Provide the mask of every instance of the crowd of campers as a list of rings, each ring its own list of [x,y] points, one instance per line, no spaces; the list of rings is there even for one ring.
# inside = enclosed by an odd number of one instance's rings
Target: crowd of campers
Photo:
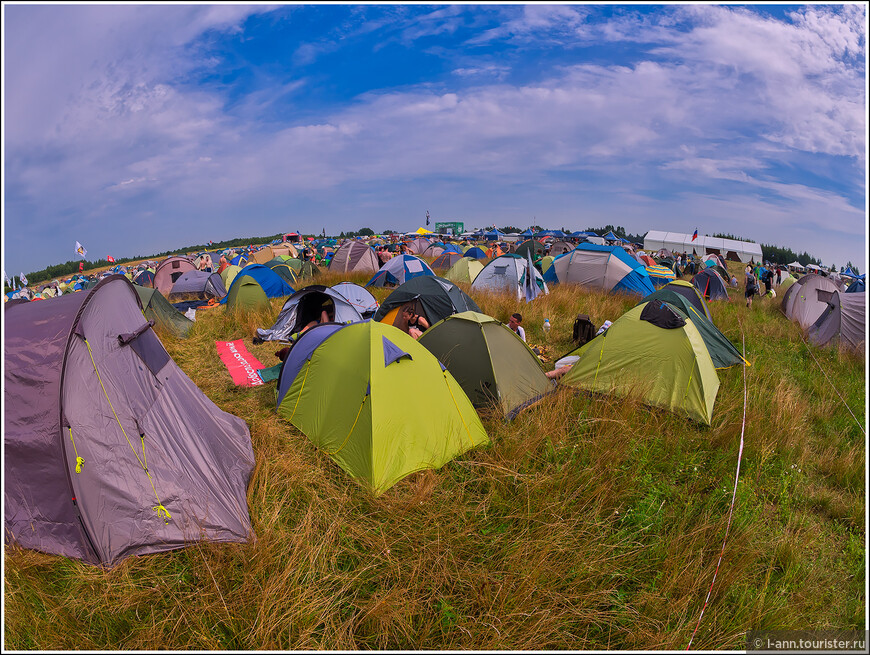
[[[713,322],[708,303],[732,301],[743,289],[744,297],[780,295],[781,311],[817,344],[864,350],[864,276],[767,265],[752,253],[650,248],[607,233],[544,231],[505,235],[494,229],[448,238],[421,229],[416,234],[316,240],[292,232],[271,243],[239,249],[182,254],[12,291],[5,297],[5,530],[7,542],[110,567],[128,556],[176,549],[199,540],[246,542],[252,535],[245,491],[256,460],[245,420],[219,410],[171,359],[153,328],[157,325],[182,339],[192,331],[197,311],[248,311],[271,307],[271,298],[285,299],[274,323],[251,334],[254,343],[274,342],[282,355],[275,375],[276,411],[361,485],[379,495],[416,470],[441,467],[460,454],[490,442],[477,410],[499,411],[508,421],[561,386],[615,396],[641,393],[642,401],[705,425],[711,423],[722,368],[750,365]],[[506,291],[515,296],[518,310],[560,283],[630,295],[638,302],[622,315],[597,325],[581,313],[574,324],[574,350],[547,367],[526,341],[519,310],[505,323],[484,314],[472,295]],[[318,281],[323,271],[371,274],[365,285],[345,281],[328,287]],[[728,271],[728,259],[745,265],[742,281]],[[417,412],[420,395],[435,412]],[[390,289],[380,304],[371,288]]]

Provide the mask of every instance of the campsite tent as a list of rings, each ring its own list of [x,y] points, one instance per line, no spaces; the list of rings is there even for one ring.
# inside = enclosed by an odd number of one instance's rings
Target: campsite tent
[[[566,241],[556,241],[550,245],[549,254],[554,257],[564,254],[573,250],[576,246],[576,245]]]
[[[362,242],[352,240],[344,242],[335,252],[328,267],[331,272],[376,272],[379,268],[380,263],[373,248]]]
[[[463,256],[465,257],[477,259],[488,259],[485,251],[479,247],[475,246],[470,246],[464,251]]]
[[[172,360],[143,316],[138,294],[125,276],[110,276],[88,292],[12,307],[5,314],[5,349],[4,484],[6,540],[27,548],[80,559],[94,564],[113,565],[129,556],[160,552],[183,547],[197,541],[246,542],[252,534],[245,491],[255,462],[246,422],[223,411],[211,402]]]
[[[193,260],[184,256],[170,256],[160,262],[155,270],[153,286],[164,296],[168,296],[172,289],[173,285],[185,272],[197,270]]]
[[[377,301],[369,291],[360,285],[351,282],[345,281],[332,286],[332,289],[342,294],[357,310],[363,319],[371,318],[377,310],[379,305]]]
[[[131,280],[137,285],[148,288],[154,288],[154,284],[155,274],[153,270],[147,269],[143,269],[135,274]]]
[[[232,285],[224,300],[224,304],[228,310],[232,310],[239,309],[245,311],[259,310],[270,306],[269,298],[263,288],[257,280],[243,272],[242,274],[236,276]]]
[[[716,369],[722,369],[744,364],[750,365],[730,341],[713,323],[707,312],[706,304],[701,300],[702,307],[698,307],[694,299],[675,290],[684,288],[670,284],[643,299],[640,304],[651,302],[657,300],[666,302],[678,309],[685,315],[686,319],[692,322],[702,337]],[[693,286],[688,287],[697,294]]]
[[[224,283],[225,288],[229,289],[231,286],[234,279],[237,275],[243,268],[235,265],[228,265],[220,274],[222,279]]]
[[[709,300],[729,300],[726,282],[722,279],[721,275],[712,268],[705,268],[693,276],[692,283],[698,290],[700,294]]]
[[[393,324],[401,307],[410,302],[416,302],[422,314],[428,321],[430,326],[452,314],[467,311],[481,311],[476,303],[455,284],[440,277],[422,276],[412,279],[393,290],[382,303],[375,314],[372,320]]]
[[[152,288],[144,287],[134,284],[134,288],[138,294],[146,318],[154,321],[155,325],[179,337],[186,337],[193,325],[192,321],[179,311],[161,294]]]
[[[204,300],[212,298],[221,299],[225,297],[227,293],[220,274],[204,271],[194,270],[183,273],[173,284],[168,297],[170,301],[174,302],[195,297],[200,300]]]
[[[374,494],[381,494],[407,475],[423,469],[438,468],[469,449],[489,443],[489,439],[470,401],[456,381],[422,345],[400,330],[373,320],[344,326],[320,325],[304,333],[291,351],[282,369],[278,384],[278,413],[293,424],[343,469]]]
[[[321,272],[319,267],[311,261],[305,260],[301,260],[297,258],[290,258],[285,262],[294,272],[298,280],[299,279],[309,279],[314,277]]]
[[[463,257],[456,261],[443,277],[453,282],[461,282],[472,283],[484,266],[479,260]]]
[[[277,256],[264,265],[280,275],[288,285],[292,287],[298,283],[298,277],[295,268],[290,264],[291,258],[286,256]],[[303,262],[308,264],[314,266],[309,262]],[[301,264],[301,260],[295,260]]]
[[[426,238],[418,237],[405,244],[411,254],[418,255],[422,254],[432,243],[432,241]]]
[[[434,277],[435,274],[426,262],[418,257],[411,255],[398,255],[386,262],[364,286],[369,287],[395,287],[415,277],[429,275]]]
[[[629,293],[637,293],[645,296],[655,290],[644,265],[626,253],[624,249],[618,246],[603,246],[590,243],[582,243],[570,252],[555,258],[543,277],[549,283],[575,283],[590,287]]]
[[[434,325],[423,333],[419,340],[450,372],[475,406],[498,405],[508,418],[515,416],[520,410],[554,390],[554,385],[544,374],[538,358],[521,338],[504,324],[484,314],[469,311],[452,315]]]
[[[540,294],[548,294],[549,291],[541,273],[535,267],[530,265],[530,257],[524,257],[514,254],[505,254],[490,261],[477,275],[471,285],[472,289],[498,292],[503,291],[516,294],[516,299],[529,301]],[[529,280],[529,289],[525,288]]]
[[[255,340],[264,341],[288,341],[291,335],[296,334],[312,321],[319,321],[323,310],[329,314],[331,321],[339,323],[358,322],[364,320],[355,306],[340,291],[321,285],[310,285],[297,291],[286,300],[273,326],[268,329],[257,328]]]
[[[261,304],[260,300],[254,301],[252,296],[248,295],[251,290],[250,281],[256,282],[261,288],[267,298],[284,297],[294,294],[294,289],[286,282],[285,278],[267,266],[259,264],[248,264],[235,277],[229,291],[237,284],[241,284],[241,278],[245,277],[250,279],[245,284],[250,289],[243,295],[245,298],[244,303],[253,302],[251,306]],[[227,293],[221,304],[226,304],[230,298]],[[234,301],[239,302],[238,294]]]
[[[670,302],[674,295],[680,295],[692,305],[697,311],[705,316],[708,320],[712,321],[712,317],[706,302],[698,290],[690,283],[684,280],[675,280],[654,292],[654,293],[644,297],[641,302],[646,302],[655,299],[661,299]]]
[[[437,270],[448,270],[458,261],[463,258],[462,254],[454,251],[444,251],[438,256],[434,260],[431,265],[431,268]]]
[[[715,368],[702,336],[693,322],[680,310],[660,299],[638,305],[622,315],[603,333],[573,352],[579,359],[560,380],[560,384],[618,396],[637,396],[646,404],[665,408],[709,425],[719,384]]]
[[[857,292],[849,293],[834,291],[827,303],[828,306],[808,330],[808,337],[810,341],[820,346],[828,345],[838,340],[842,347],[863,352],[865,348],[866,337],[865,318],[865,292]]]
[[[249,263],[263,265],[272,260],[276,256],[270,245],[266,245],[249,254]]]
[[[798,323],[804,330],[812,326],[827,308],[834,292],[839,291],[843,288],[831,279],[817,274],[809,274],[802,277],[794,283],[790,285],[783,296],[780,307],[786,317]]]
[[[524,258],[528,252],[531,252],[533,256],[539,255],[543,256],[546,249],[543,243],[534,239],[530,239],[521,243],[516,249],[514,253]]]

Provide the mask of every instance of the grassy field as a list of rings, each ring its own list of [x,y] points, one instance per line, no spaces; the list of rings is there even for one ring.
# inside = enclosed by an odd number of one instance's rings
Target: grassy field
[[[561,390],[506,424],[498,414],[481,414],[492,445],[468,453],[440,469],[412,475],[375,499],[275,412],[275,383],[255,388],[234,387],[213,342],[240,338],[266,366],[276,364],[276,344],[251,345],[255,328],[272,326],[282,302],[259,314],[239,315],[219,309],[198,312],[196,326],[187,341],[160,335],[175,361],[219,407],[248,421],[257,462],[247,496],[257,539],[246,545],[200,544],[170,553],[129,559],[107,571],[68,559],[5,547],[5,649],[341,650],[352,649],[685,649],[696,627],[725,536],[745,409],[745,448],[730,534],[713,592],[692,646],[696,649],[744,649],[747,629],[864,629],[866,617],[865,358],[804,344],[799,328],[779,312],[779,299],[758,299],[747,309],[740,290],[731,290],[732,300],[710,305],[715,323],[747,357],[752,366],[720,371],[721,383],[710,427],[626,400]],[[558,285],[526,307],[505,296],[471,293],[484,312],[506,322],[511,312],[522,311],[529,343],[542,346],[550,363],[570,350],[572,318],[583,311],[597,324],[617,318],[638,299]],[[547,342],[540,328],[546,315],[554,326]],[[343,279],[325,273],[318,282],[332,284]],[[417,411],[434,411],[422,396]],[[347,278],[364,285],[367,274]]]

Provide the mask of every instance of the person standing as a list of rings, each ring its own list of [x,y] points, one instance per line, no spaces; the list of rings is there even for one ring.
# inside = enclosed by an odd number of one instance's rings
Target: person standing
[[[750,308],[752,304],[752,298],[758,291],[757,280],[750,266],[747,266],[745,273],[745,296],[747,308]]]
[[[508,326],[511,330],[513,330],[525,343],[526,339],[524,328],[521,325],[523,319],[521,314],[517,313],[513,313],[509,319]]]

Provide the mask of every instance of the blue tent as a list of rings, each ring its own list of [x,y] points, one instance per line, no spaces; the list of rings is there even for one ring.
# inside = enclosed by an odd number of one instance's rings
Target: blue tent
[[[364,286],[369,287],[374,286],[376,287],[397,286],[415,277],[426,275],[434,276],[435,274],[427,263],[418,257],[411,255],[400,255],[390,259],[380,269]]]
[[[861,293],[865,292],[865,274],[860,276],[856,276],[855,280],[848,287],[845,292],[848,293]]]
[[[457,244],[452,243],[443,245],[446,252],[453,252],[457,253],[462,254],[462,249]]]
[[[534,237],[534,232],[530,229],[526,230],[520,234],[520,236],[527,237]]]
[[[535,234],[536,238],[549,236],[556,237],[563,237],[567,235],[561,230],[543,230]]]
[[[486,252],[481,249],[481,248],[474,246],[465,251],[464,255],[462,256],[472,258],[479,259],[486,259],[487,257]]]
[[[237,282],[246,276],[253,278],[261,287],[268,298],[290,296],[296,291],[285,281],[283,277],[265,265],[257,264],[252,264],[243,267],[241,271],[236,275],[230,287],[227,291],[227,295],[221,300],[221,304],[225,304],[229,296],[229,292]]]
[[[247,264],[248,260],[247,256],[244,254],[238,254],[230,260],[230,264],[238,266],[243,267]]]
[[[495,229],[484,233],[484,239],[492,241],[496,241],[500,239],[506,235],[497,229]]]
[[[620,239],[621,238],[614,234],[612,230],[602,237],[605,238],[603,239],[610,241],[619,241]]]
[[[850,268],[846,268],[845,272],[841,273],[841,276],[846,276],[854,278],[858,278],[859,276]]]

